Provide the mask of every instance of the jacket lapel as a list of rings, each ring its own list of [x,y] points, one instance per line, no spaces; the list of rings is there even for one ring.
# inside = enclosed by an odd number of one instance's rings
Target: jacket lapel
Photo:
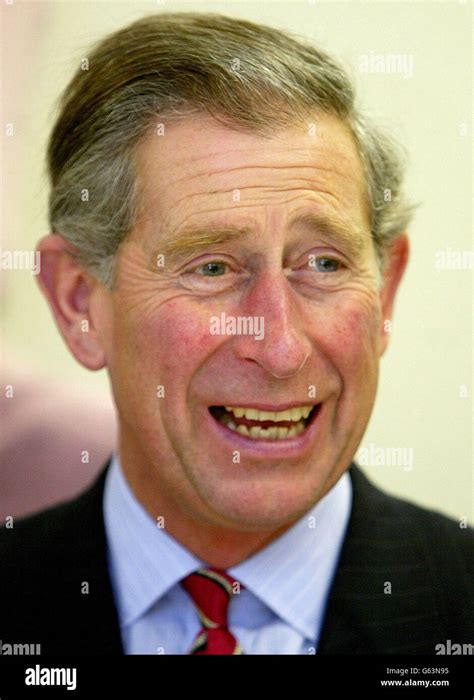
[[[428,548],[418,524],[410,519],[411,509],[374,487],[356,466],[352,464],[350,473],[353,489],[353,503],[349,524],[329,598],[317,654],[345,654],[433,653],[433,631],[442,632],[435,597],[429,574]]]
[[[57,638],[49,639],[47,646],[56,653],[65,653],[95,655],[123,653],[119,626],[108,569],[107,547],[103,517],[102,503],[107,465],[90,489],[76,499],[65,506],[63,520],[61,540],[57,544],[59,585],[62,594],[59,600],[59,608],[53,613],[58,616],[64,615],[64,620],[59,619],[54,626],[58,631]],[[68,639],[72,648],[60,648],[63,639]]]

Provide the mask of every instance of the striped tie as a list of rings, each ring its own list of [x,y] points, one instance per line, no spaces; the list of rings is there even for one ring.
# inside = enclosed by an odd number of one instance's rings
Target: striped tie
[[[183,587],[192,598],[198,613],[202,626],[189,653],[195,655],[212,655],[219,654],[224,655],[243,654],[240,645],[228,628],[227,613],[229,603],[232,595],[239,592],[243,586],[230,577],[225,571],[214,568],[203,568],[188,576],[181,582]]]

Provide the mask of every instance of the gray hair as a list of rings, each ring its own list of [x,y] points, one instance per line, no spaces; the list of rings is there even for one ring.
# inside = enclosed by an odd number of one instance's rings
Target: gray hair
[[[390,243],[409,223],[413,208],[405,199],[402,190],[404,163],[400,147],[356,109],[354,89],[345,71],[331,56],[305,41],[273,28],[216,14],[182,13],[162,13],[144,18],[112,34],[96,45],[89,56],[87,70],[79,68],[62,95],[59,116],[53,129],[48,148],[48,169],[51,185],[49,216],[51,230],[64,236],[76,249],[75,258],[102,282],[111,288],[114,277],[114,265],[119,245],[133,228],[141,210],[140,189],[135,158],[138,143],[153,129],[160,118],[176,120],[200,113],[207,113],[228,126],[266,137],[278,127],[290,127],[319,113],[333,114],[348,125],[353,134],[366,176],[367,194],[371,212],[371,231],[381,270]]]

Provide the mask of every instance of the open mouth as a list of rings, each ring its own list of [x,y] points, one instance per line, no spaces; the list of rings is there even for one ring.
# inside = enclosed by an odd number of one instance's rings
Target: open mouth
[[[214,419],[228,428],[246,437],[256,440],[284,440],[296,437],[303,433],[315,419],[321,404],[315,405],[303,405],[276,412],[247,407],[211,406],[209,410]]]

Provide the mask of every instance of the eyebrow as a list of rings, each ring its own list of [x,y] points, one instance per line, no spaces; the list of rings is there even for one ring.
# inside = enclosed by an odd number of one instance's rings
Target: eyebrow
[[[250,226],[227,226],[210,224],[203,226],[190,225],[183,228],[174,236],[164,241],[162,245],[154,253],[163,255],[165,260],[174,264],[203,252],[209,247],[226,243],[233,239],[239,239],[251,236],[254,231]],[[289,222],[289,227],[304,226],[327,237],[336,242],[340,242],[347,249],[356,254],[361,252],[366,245],[367,237],[358,227],[346,223],[340,219],[326,214],[319,214],[310,212],[296,217]]]
[[[310,212],[297,216],[289,222],[289,226],[304,226],[317,232],[336,242],[340,242],[345,248],[354,253],[360,253],[365,247],[368,241],[368,237],[364,230],[354,224],[348,223],[337,217],[327,214],[320,214],[313,212]]]
[[[252,231],[251,227],[226,226],[211,224],[204,226],[199,226],[191,225],[180,230],[178,234],[164,242],[156,252],[162,254],[166,260],[176,263],[183,259],[195,256],[211,246],[225,243],[234,238],[243,238],[250,235]]]

